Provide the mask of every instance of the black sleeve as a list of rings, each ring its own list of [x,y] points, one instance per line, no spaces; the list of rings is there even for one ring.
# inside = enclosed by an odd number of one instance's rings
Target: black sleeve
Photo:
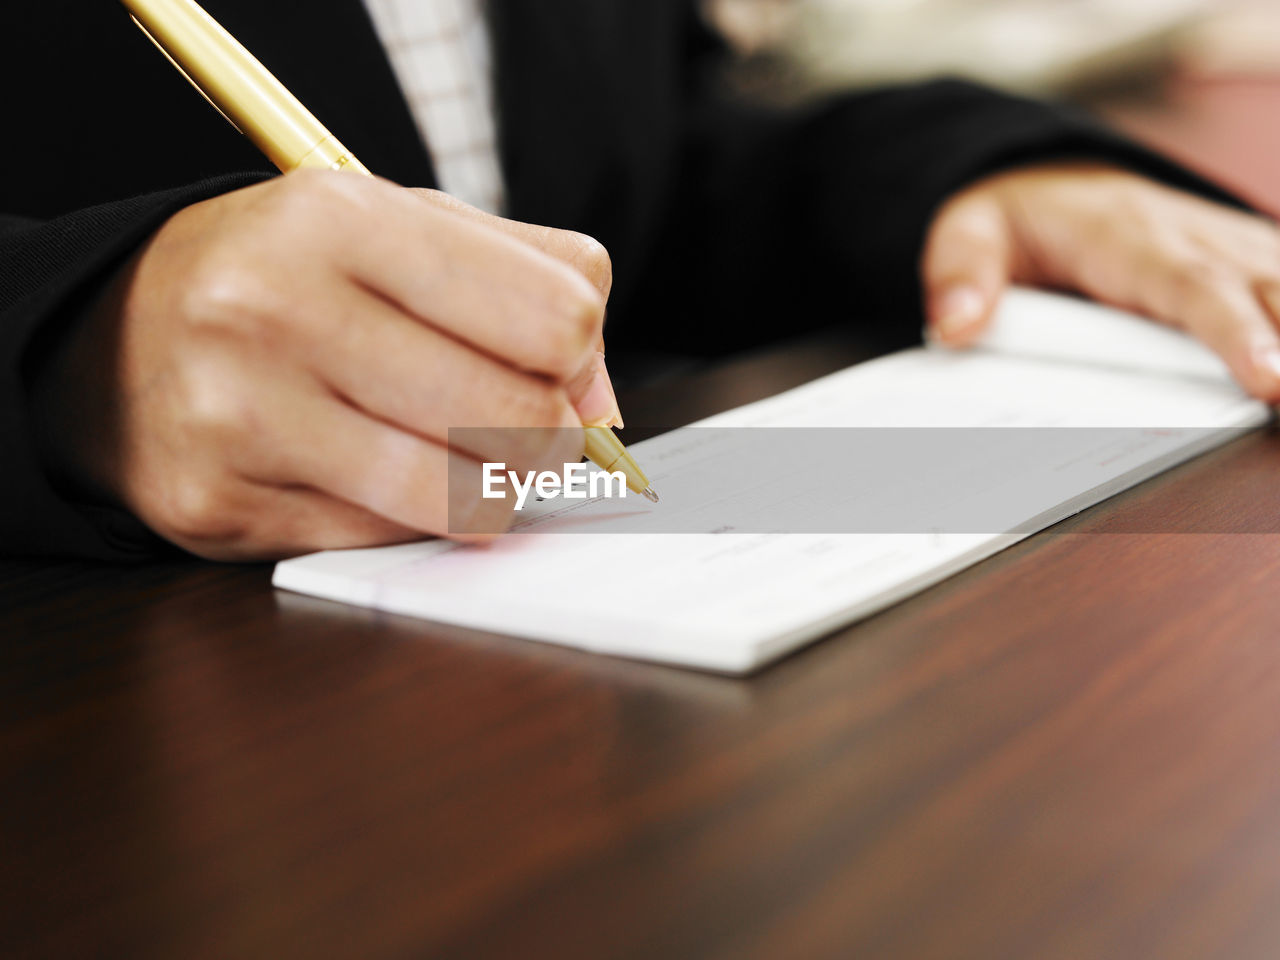
[[[0,554],[19,556],[74,556],[118,560],[151,555],[163,544],[138,521],[116,508],[74,499],[56,485],[40,461],[31,410],[32,383],[50,346],[117,268],[174,213],[191,204],[263,179],[259,173],[220,177],[189,186],[72,212],[47,221],[0,215],[0,448],[5,452],[0,477]]]
[[[771,109],[739,102],[709,79],[689,102],[677,190],[654,254],[648,288],[660,294],[636,306],[648,327],[676,302],[679,327],[662,332],[694,353],[753,345],[788,331],[846,320],[866,325],[868,335],[891,347],[918,339],[923,317],[918,262],[932,215],[951,194],[982,177],[1017,165],[1061,159],[1093,159],[1114,163],[1231,205],[1239,203],[1224,191],[1108,129],[1080,110],[999,93],[967,82],[948,80],[841,95],[801,110]]]

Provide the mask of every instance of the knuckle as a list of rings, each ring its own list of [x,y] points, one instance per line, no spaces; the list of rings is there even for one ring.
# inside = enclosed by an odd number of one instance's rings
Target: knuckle
[[[588,234],[571,232],[568,240],[571,252],[570,260],[602,295],[607,296],[612,285],[613,273],[611,256],[604,244]]]
[[[1002,224],[998,209],[987,205],[976,205],[956,212],[946,224],[946,228],[942,233],[948,242],[962,244],[968,247],[988,248],[998,245],[1002,238]]]
[[[211,332],[235,333],[256,335],[267,320],[282,313],[284,300],[278,287],[271,280],[267,271],[253,262],[252,257],[240,252],[213,250],[206,253],[190,270],[178,295],[178,313],[181,319],[193,328]]]
[[[180,381],[180,394],[181,416],[191,434],[202,439],[206,443],[212,442],[230,445],[257,434],[256,408],[248,392],[240,388],[237,377],[221,363],[210,359],[204,359],[189,366]]]
[[[164,521],[169,530],[178,538],[189,541],[221,541],[233,539],[242,534],[242,526],[232,510],[221,484],[207,478],[188,476],[176,477],[167,494]]]
[[[299,170],[287,174],[276,181],[276,188],[271,194],[272,207],[270,212],[275,215],[287,217],[310,216],[325,202],[324,197],[328,189],[320,172],[313,170]]]
[[[1003,243],[1006,226],[1006,217],[1002,207],[995,197],[984,193],[960,194],[944,205],[934,218],[925,240],[925,259],[934,259],[944,254],[973,247],[990,248]]]
[[[256,312],[255,291],[257,284],[239,265],[209,260],[200,266],[183,289],[180,309],[183,317],[198,326],[229,326],[238,324],[246,315]]]

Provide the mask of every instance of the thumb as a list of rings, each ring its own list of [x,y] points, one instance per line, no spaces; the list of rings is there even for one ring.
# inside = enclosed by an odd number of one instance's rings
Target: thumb
[[[1008,222],[998,201],[988,192],[980,188],[959,195],[944,205],[933,221],[927,237],[922,262],[927,335],[949,346],[966,346],[974,342],[989,324],[1000,298],[1010,279],[1012,244]]]

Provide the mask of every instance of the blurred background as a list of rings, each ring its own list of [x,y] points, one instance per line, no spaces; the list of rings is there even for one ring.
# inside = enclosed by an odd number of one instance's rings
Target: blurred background
[[[736,83],[752,96],[795,102],[837,90],[908,81],[938,75],[963,76],[1019,93],[1072,100],[1100,114],[1117,126],[1233,187],[1271,213],[1280,212],[1280,173],[1272,172],[1280,155],[1280,0],[703,0],[705,16],[725,35],[741,57]]]
[[[1234,74],[1280,71],[1280,0],[705,0],[706,12],[747,61],[798,96],[836,87],[867,86],[946,73],[965,76],[1022,92],[1053,95],[1095,95],[1115,86],[1128,87],[1171,71]]]

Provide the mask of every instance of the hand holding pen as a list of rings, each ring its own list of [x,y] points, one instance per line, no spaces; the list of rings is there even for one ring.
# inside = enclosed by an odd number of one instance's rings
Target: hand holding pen
[[[510,515],[510,502],[481,498],[480,461],[497,458],[523,470],[558,469],[582,455],[583,425],[614,422],[618,411],[599,348],[611,273],[602,246],[579,234],[505,221],[433,191],[411,191],[376,178],[307,170],[205,201],[176,214],[119,273],[72,337],[67,337],[42,384],[52,458],[68,481],[123,504],[161,535],[196,554],[219,559],[262,558],[450,534],[449,509],[475,508],[474,529],[502,529]],[[448,429],[454,426],[569,427],[563,431],[503,431],[509,443],[500,450],[450,448]],[[350,153],[325,141],[318,154],[330,168]],[[450,471],[455,479],[473,470],[476,481],[447,499]],[[497,434],[468,433],[475,444]]]

